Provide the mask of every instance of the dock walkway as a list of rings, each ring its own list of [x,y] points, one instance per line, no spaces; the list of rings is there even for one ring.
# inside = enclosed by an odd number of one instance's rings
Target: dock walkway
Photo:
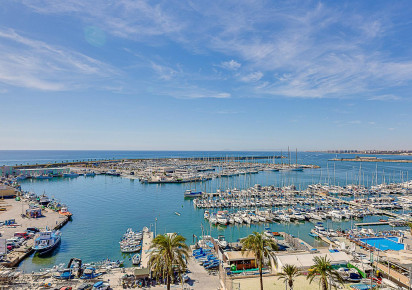
[[[365,223],[356,223],[355,226],[373,226],[384,225],[388,225],[391,223],[387,222],[369,222]]]

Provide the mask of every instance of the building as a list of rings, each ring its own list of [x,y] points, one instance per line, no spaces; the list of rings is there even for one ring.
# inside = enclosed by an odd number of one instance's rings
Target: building
[[[310,269],[314,264],[314,258],[318,256],[318,257],[322,257],[326,256],[328,260],[330,260],[332,266],[337,268],[341,266],[345,267],[351,259],[351,256],[343,252],[329,252],[325,253],[301,253],[293,254],[277,255],[276,258],[277,264],[276,268],[277,272],[282,272],[283,265],[293,265],[297,267],[300,271],[306,271]]]
[[[0,184],[0,198],[12,198],[16,197],[16,189],[12,187],[6,185]]]
[[[65,173],[69,173],[70,169],[67,167],[58,167],[54,168],[39,168],[19,169],[15,169],[15,174],[18,175],[30,176],[47,175],[59,176],[64,174]]]
[[[13,167],[11,166],[0,166],[0,176],[5,176],[12,175],[13,173]]]
[[[241,251],[226,251],[228,252],[224,252],[223,259],[224,263],[231,267],[229,268],[233,271],[239,270],[256,269],[257,267],[256,259],[254,253],[250,251],[246,251],[242,253]]]

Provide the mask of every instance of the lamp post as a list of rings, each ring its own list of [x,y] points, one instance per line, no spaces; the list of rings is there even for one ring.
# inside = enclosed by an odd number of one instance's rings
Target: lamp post
[[[155,226],[154,237],[156,237],[156,228],[157,220],[157,216],[155,219]]]

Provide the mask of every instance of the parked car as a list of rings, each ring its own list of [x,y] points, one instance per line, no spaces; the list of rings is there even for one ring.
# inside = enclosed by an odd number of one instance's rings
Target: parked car
[[[76,289],[81,290],[91,290],[93,286],[93,284],[83,283],[85,284],[82,284]]]
[[[29,237],[28,233],[26,232],[15,232],[14,235],[14,237],[20,237],[26,239],[30,238]]]
[[[40,231],[38,228],[32,227],[30,227],[26,229],[27,232],[30,233],[28,232],[36,233]]]

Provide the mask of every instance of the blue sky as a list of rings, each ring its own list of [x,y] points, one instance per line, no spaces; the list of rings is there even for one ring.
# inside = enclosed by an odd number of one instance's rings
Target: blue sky
[[[167,150],[272,150],[292,147],[304,150],[347,149],[412,149],[412,104],[410,95],[412,90],[412,6],[409,1],[199,1],[67,0],[63,1],[29,0],[4,0],[0,8],[0,149],[82,149]]]

